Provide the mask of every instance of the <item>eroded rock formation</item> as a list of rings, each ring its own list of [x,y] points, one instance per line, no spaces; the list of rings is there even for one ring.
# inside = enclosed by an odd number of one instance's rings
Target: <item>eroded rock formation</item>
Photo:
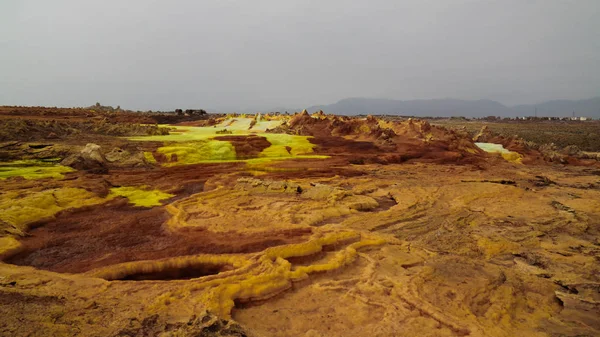
[[[0,296],[0,335],[137,336],[365,336],[482,336],[591,336],[600,334],[600,168],[594,160],[580,165],[557,165],[536,159],[534,152],[518,152],[524,159],[520,163],[480,150],[466,133],[454,132],[416,120],[390,123],[371,117],[361,119],[302,113],[285,122],[276,130],[309,136],[296,138],[271,133],[218,135],[228,120],[211,129],[187,129],[188,134],[214,132],[199,140],[177,134],[183,141],[149,141],[100,138],[97,145],[69,149],[69,142],[59,144],[10,143],[0,147],[0,153],[14,161],[0,178]],[[227,149],[234,149],[235,159],[186,163],[181,154],[176,166],[149,160],[165,149],[202,148],[212,141],[229,142]],[[30,156],[65,145],[84,165],[66,171],[52,162],[52,173],[15,160],[19,155]],[[111,168],[99,173],[93,165]]]

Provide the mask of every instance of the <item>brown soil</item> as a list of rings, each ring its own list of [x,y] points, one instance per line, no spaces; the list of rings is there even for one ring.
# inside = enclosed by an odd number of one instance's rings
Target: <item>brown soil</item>
[[[228,141],[234,146],[236,153],[236,157],[239,159],[256,158],[263,150],[267,148],[271,145],[265,137],[253,135],[247,136],[218,136],[213,139],[223,141]]]
[[[475,145],[468,135],[431,125],[427,121],[411,120],[399,123],[381,123],[376,118],[370,117],[362,119],[334,116],[326,116],[312,117],[306,113],[301,113],[291,118],[288,124],[284,125],[273,131],[312,136],[311,142],[317,144],[316,152],[330,154],[339,157],[346,157],[348,162],[352,164],[389,164],[413,161],[442,164],[469,164],[481,166],[486,162],[488,156]]]
[[[199,164],[157,168],[152,170],[145,171],[135,170],[113,170],[105,178],[111,185],[116,186],[147,185],[152,187],[177,193],[187,185],[192,184],[202,184],[208,179],[218,174],[224,174],[238,172],[243,169],[245,163],[220,163],[216,164]]]
[[[160,207],[149,209],[137,208],[125,205],[121,202],[112,202],[107,205],[101,205],[86,212],[64,212],[54,220],[31,230],[28,237],[23,239],[24,251],[10,258],[6,262],[18,265],[27,265],[56,272],[81,273],[92,269],[130,261],[149,260],[205,253],[217,254],[258,252],[272,246],[304,241],[311,232],[311,228],[273,231],[255,234],[223,233],[214,233],[204,230],[188,230],[177,233],[168,233],[161,226],[168,217],[164,209]]]

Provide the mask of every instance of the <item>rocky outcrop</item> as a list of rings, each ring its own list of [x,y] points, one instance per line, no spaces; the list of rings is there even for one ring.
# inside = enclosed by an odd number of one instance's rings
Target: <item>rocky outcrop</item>
[[[400,122],[396,121],[392,122],[386,121],[370,116],[366,118],[353,118],[345,116],[337,116],[316,114],[312,116],[305,112],[295,115],[285,124],[269,132],[281,132],[315,137],[310,141],[317,144],[316,152],[334,153],[340,156],[346,153],[360,152],[359,158],[355,153],[349,156],[348,162],[361,164],[376,163],[384,164],[404,162],[410,160],[425,160],[429,162],[452,163],[467,163],[474,164],[482,161],[485,154],[476,146],[471,138],[466,134],[430,124],[425,120],[411,119]]]
[[[100,174],[108,172],[107,165],[107,161],[103,154],[101,153],[99,144],[88,143],[85,147],[80,153],[72,155],[64,159],[61,163],[61,165],[68,166],[78,170],[82,170]]]
[[[169,133],[168,129],[154,125],[149,125],[133,123],[124,121],[111,121],[108,119],[92,119],[86,118],[85,120],[65,119],[60,120],[54,119],[42,119],[28,120],[10,116],[12,118],[0,119],[0,141],[16,140],[25,141],[33,141],[49,139],[61,139],[93,135],[127,136],[146,135],[164,135]]]
[[[148,165],[148,163],[143,153],[144,152],[139,151],[134,153],[124,150],[120,148],[113,148],[111,151],[105,154],[106,161],[108,162],[110,166],[125,167],[131,168],[138,167],[143,167]]]
[[[200,316],[193,316],[186,322],[169,323],[165,321],[163,317],[155,314],[141,319],[132,319],[127,327],[118,332],[115,337],[146,336],[174,336],[187,337],[198,336],[231,337],[244,337],[248,336],[242,327],[233,321],[229,320],[221,319],[210,313],[207,312]]]
[[[473,137],[473,141],[478,142],[490,142],[491,138],[495,137],[494,136],[493,134],[489,129],[487,125],[484,125],[478,133]]]

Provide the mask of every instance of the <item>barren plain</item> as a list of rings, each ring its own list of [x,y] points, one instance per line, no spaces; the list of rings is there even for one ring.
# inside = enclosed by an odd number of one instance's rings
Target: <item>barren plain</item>
[[[475,134],[459,128],[449,129],[412,119],[398,121],[302,113],[290,115],[173,116],[79,109],[1,107],[0,120],[0,336],[600,336],[600,163],[598,154],[568,146],[560,148],[491,132],[487,127]]]

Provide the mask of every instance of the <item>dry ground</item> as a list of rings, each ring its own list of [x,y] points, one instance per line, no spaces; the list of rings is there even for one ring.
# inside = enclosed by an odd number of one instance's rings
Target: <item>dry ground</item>
[[[1,210],[11,213],[32,195],[58,213],[17,226],[14,218],[3,220],[0,247],[4,253],[0,271],[0,336],[532,336],[595,336],[600,335],[600,166],[593,160],[575,160],[569,165],[543,162],[531,151],[515,163],[477,149],[469,137],[418,121],[391,124],[373,119],[359,120],[298,114],[277,131],[312,136],[315,154],[328,157],[294,158],[257,164],[249,161],[173,165],[145,162],[140,166],[108,164],[103,172],[82,169],[64,174],[64,178],[27,180],[17,176],[0,181]],[[110,197],[116,186],[133,186],[169,194],[153,207],[142,207],[123,197]],[[266,147],[264,136],[224,138],[248,158],[258,157]],[[107,137],[102,138],[104,152],[117,145],[131,151],[157,151],[158,142],[141,143]],[[76,190],[87,199],[84,207],[66,207],[80,203],[61,199],[62,191]],[[8,146],[13,156],[19,153],[36,156],[25,142]],[[59,141],[62,147],[79,141],[65,137]]]

